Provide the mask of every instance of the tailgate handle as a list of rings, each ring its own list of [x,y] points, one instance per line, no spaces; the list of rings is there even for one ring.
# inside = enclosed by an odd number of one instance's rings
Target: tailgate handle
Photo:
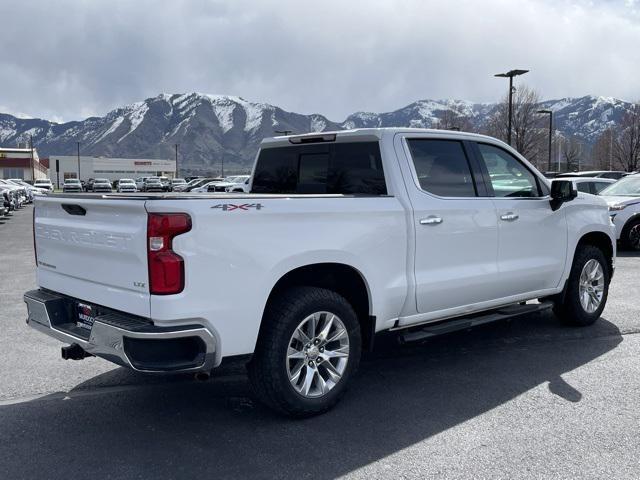
[[[77,215],[82,216],[86,215],[86,209],[83,207],[79,205],[75,204],[61,204],[61,206],[68,214],[73,215]]]

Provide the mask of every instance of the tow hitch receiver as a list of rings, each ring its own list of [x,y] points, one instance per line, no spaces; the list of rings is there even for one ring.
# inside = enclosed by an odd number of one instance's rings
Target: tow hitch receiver
[[[61,348],[61,355],[64,360],[81,360],[92,355],[84,350],[81,346],[76,343],[72,344]]]

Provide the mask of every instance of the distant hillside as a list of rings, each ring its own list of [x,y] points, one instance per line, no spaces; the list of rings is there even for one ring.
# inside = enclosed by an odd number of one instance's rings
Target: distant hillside
[[[439,120],[448,109],[455,108],[469,118],[474,130],[481,130],[487,119],[496,109],[496,104],[471,102],[460,100],[421,100],[393,112],[379,113],[358,112],[351,115],[343,122],[334,122],[319,114],[305,115],[286,111],[269,104],[249,102],[239,97],[194,93],[182,94],[164,94],[113,110],[104,116],[59,124],[40,119],[24,119],[0,113],[0,146],[14,146],[20,142],[26,142],[30,134],[41,156],[56,154],[75,154],[76,142],[80,140],[83,154],[127,157],[162,158],[174,158],[174,144],[179,144],[181,169],[193,172],[215,171],[223,158],[226,165],[233,168],[247,168],[252,162],[259,143],[264,137],[273,136],[275,130],[290,130],[296,133],[369,127],[437,127]],[[619,122],[631,103],[608,97],[586,96],[541,102],[539,107],[553,110],[556,128],[567,136],[575,135],[592,144],[600,133]]]

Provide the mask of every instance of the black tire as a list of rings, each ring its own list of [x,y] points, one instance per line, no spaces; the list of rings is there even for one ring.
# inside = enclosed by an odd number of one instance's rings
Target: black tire
[[[249,379],[255,396],[260,402],[282,414],[298,418],[316,415],[327,411],[337,403],[346,391],[349,381],[358,368],[361,354],[361,335],[359,322],[351,305],[341,296],[330,290],[312,287],[296,287],[288,290],[272,301],[264,315],[261,330],[253,357],[248,366]],[[311,314],[322,311],[331,312],[340,318],[347,332],[349,343],[349,354],[346,366],[341,378],[328,392],[319,397],[312,398],[304,396],[295,390],[289,379],[286,356],[292,335],[301,322]]]
[[[592,325],[600,316],[605,307],[607,299],[610,280],[610,265],[602,251],[598,248],[592,245],[582,245],[577,248],[565,292],[558,297],[554,305],[553,311],[560,320],[567,325],[578,326],[585,326]],[[603,291],[602,298],[598,307],[595,311],[589,312],[583,307],[580,298],[580,277],[584,267],[591,260],[596,260],[602,268],[603,274]]]
[[[625,248],[631,250],[636,251],[640,251],[640,218],[629,221],[624,227],[621,236],[622,243]]]

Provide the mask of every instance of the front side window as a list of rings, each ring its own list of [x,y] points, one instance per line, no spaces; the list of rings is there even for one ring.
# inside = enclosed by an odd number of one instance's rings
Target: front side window
[[[495,197],[539,197],[540,193],[538,187],[534,174],[527,169],[520,161],[506,151],[492,145],[484,144],[478,144],[481,156],[488,172]]]
[[[252,193],[293,194],[340,194],[363,195],[386,195],[387,191],[381,157],[378,142],[356,142],[349,143],[298,145],[262,149],[257,162],[252,187]]]
[[[432,194],[444,197],[472,197],[477,196],[470,168],[462,143],[458,141],[427,139],[407,139],[408,143],[417,176],[421,189]]]

